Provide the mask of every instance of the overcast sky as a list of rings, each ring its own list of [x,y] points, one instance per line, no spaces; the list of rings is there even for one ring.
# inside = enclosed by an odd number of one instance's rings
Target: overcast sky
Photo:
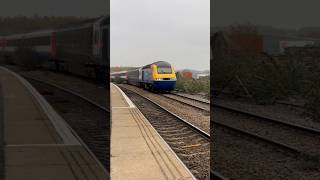
[[[210,49],[209,39],[210,33],[210,0],[118,0],[111,0],[110,8],[111,12],[111,66],[142,66],[160,60],[164,60],[173,64],[177,70],[187,68],[201,70],[209,69]]]
[[[213,18],[211,18],[211,26],[222,26],[229,25],[235,23],[245,23],[249,22],[254,24],[265,25],[270,25],[275,27],[286,28],[292,28],[296,29],[305,26],[320,26],[320,21],[318,17],[320,17],[320,13],[319,8],[320,2],[317,0],[310,0],[306,1],[300,0],[213,0],[211,3],[211,7]]]
[[[13,16],[20,15],[31,16],[35,14],[38,14],[42,16],[46,15],[47,16],[72,16],[91,17],[95,17],[106,14],[108,4],[106,0],[0,0],[0,16]]]

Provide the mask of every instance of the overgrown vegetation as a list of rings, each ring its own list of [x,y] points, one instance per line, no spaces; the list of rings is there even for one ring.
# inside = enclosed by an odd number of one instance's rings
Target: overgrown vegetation
[[[118,84],[121,84],[125,82],[122,78],[118,77],[117,77],[112,80],[112,81]]]
[[[181,77],[177,72],[177,79],[176,86],[176,90],[182,92],[193,94],[200,94],[204,95],[209,98],[210,94],[210,81],[209,77],[198,79],[189,78],[185,78]]]
[[[300,50],[293,53],[287,53],[283,56],[279,57],[271,57],[265,54],[247,52],[243,51],[234,53],[235,52],[226,51],[225,46],[221,45],[219,46],[216,45],[215,54],[213,54],[212,65],[211,69],[213,72],[213,81],[214,93],[217,95],[220,91],[229,92],[237,96],[244,96],[248,97],[258,104],[274,103],[277,100],[282,99],[297,98],[297,97],[305,100],[305,108],[307,112],[312,115],[314,119],[320,119],[320,67],[317,56],[308,55],[302,54]]]

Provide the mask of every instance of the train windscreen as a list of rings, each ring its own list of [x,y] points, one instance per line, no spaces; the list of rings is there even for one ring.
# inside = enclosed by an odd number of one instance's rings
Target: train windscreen
[[[158,74],[171,74],[172,72],[171,66],[170,64],[163,62],[161,62],[157,64],[157,68]]]

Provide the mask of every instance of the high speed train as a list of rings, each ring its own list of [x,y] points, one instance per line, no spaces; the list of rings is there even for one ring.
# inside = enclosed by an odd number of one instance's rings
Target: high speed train
[[[40,66],[48,68],[72,73],[74,74],[97,79],[105,81],[109,72],[109,17],[102,17],[70,25],[67,27],[43,31],[12,35],[0,37],[0,55],[1,55],[8,59],[13,57],[19,47],[31,47],[36,53],[35,58]]]
[[[129,84],[145,88],[154,91],[170,91],[175,89],[176,81],[176,74],[175,74],[173,66],[167,62],[163,61],[159,61],[152,63],[136,69],[132,70],[119,72],[111,73],[111,80],[120,79],[125,82]]]

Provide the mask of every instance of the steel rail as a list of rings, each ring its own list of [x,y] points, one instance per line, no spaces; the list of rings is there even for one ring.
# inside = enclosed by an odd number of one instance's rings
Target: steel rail
[[[174,93],[174,95],[192,100],[200,102],[209,104],[213,107],[215,107],[223,109],[230,111],[236,112],[237,113],[242,114],[256,118],[262,120],[272,122],[277,124],[281,124],[285,126],[299,130],[304,131],[315,134],[320,135],[320,130],[312,128],[297,124],[293,123],[284,122],[283,120],[279,120],[277,119],[259,115],[249,112],[241,110],[239,110],[235,108],[228,107],[228,106],[215,103],[211,103],[203,101],[189,97],[183,95],[177,94]],[[195,106],[188,103],[187,103],[171,98],[184,104],[200,109],[200,107]],[[164,97],[168,97],[168,98],[170,97],[166,96]]]
[[[58,85],[46,82],[45,81],[34,78],[23,76],[25,79],[29,79],[37,82],[45,84],[52,87],[56,88],[72,95],[78,97],[86,102],[87,102],[97,108],[98,108],[103,111],[108,112],[109,112],[107,109],[87,98],[79,94],[65,88],[58,86]],[[87,151],[93,158],[98,164],[101,168],[102,167],[105,172],[105,173],[109,174],[109,173],[102,163],[89,147],[81,138],[72,127],[68,124],[68,126],[71,131],[78,139],[83,146]]]
[[[295,154],[302,154],[302,152],[292,147],[286,145],[282,143],[271,140],[263,137],[238,128],[235,128],[220,122],[212,121],[213,124],[217,125],[244,135],[253,138],[258,139],[263,142],[268,143],[281,148],[281,149],[285,149],[285,150]],[[203,108],[178,100],[174,98],[170,97],[164,95],[165,98],[167,98],[180,102],[189,106],[190,106],[203,110]],[[181,97],[193,100],[200,101],[198,102],[209,104],[208,102],[203,101],[195,99],[181,95],[182,96],[178,95],[180,97]],[[235,111],[238,113],[240,113],[252,116],[251,114],[246,114],[245,112],[239,111]],[[213,106],[226,109],[225,108],[223,105],[222,107],[218,105],[214,104],[213,105]],[[255,115],[256,118],[262,118],[259,116]],[[208,111],[209,110],[205,110],[206,111]]]
[[[25,76],[24,75],[22,76],[26,79],[29,79],[45,84],[56,88],[73,95],[80,98],[85,101],[102,110],[108,112],[110,112],[110,110],[105,107],[102,106],[90,99],[80,94],[68,89],[62,87],[58,85],[41,80],[36,78]]]
[[[145,99],[152,103],[161,109],[162,109],[172,116],[174,117],[180,121],[185,124],[192,129],[192,130],[196,132],[202,136],[209,141],[210,141],[210,134],[202,130],[196,126],[191,123],[190,123],[186,120],[180,117],[174,113],[168,110],[164,107],[148,98],[140,94],[122,86],[122,88],[124,88],[129,91],[132,92]]]

